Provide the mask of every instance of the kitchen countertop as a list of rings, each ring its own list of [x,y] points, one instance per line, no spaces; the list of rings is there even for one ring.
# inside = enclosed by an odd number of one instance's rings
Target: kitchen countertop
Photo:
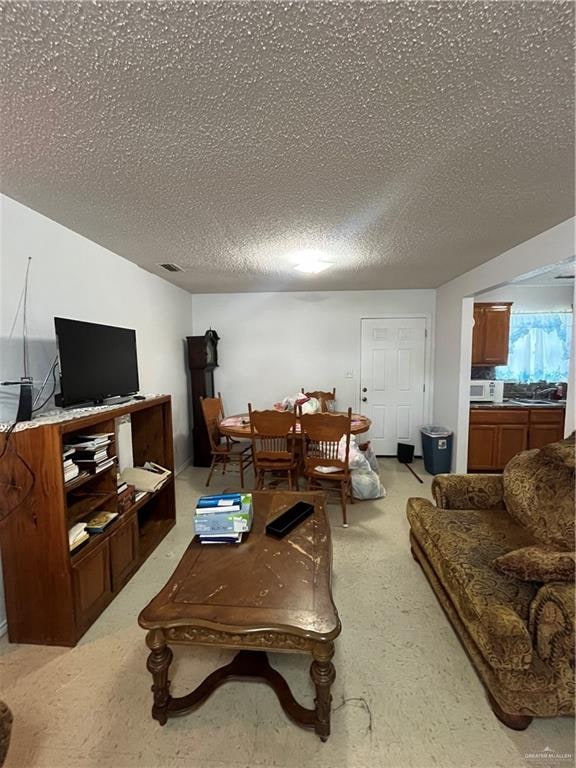
[[[512,408],[521,409],[531,408],[536,409],[545,409],[549,408],[556,409],[565,409],[566,405],[566,401],[544,401],[540,400],[532,401],[524,400],[520,401],[512,399],[506,399],[502,403],[480,402],[470,402],[470,409],[500,409],[504,408],[508,409]]]

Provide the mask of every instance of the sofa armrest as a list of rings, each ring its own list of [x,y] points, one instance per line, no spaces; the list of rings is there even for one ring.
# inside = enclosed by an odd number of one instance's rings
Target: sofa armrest
[[[2,701],[0,701],[0,766],[3,765],[6,757],[10,741],[13,719],[12,713],[6,704]]]
[[[573,669],[575,660],[574,644],[575,640],[575,583],[553,582],[542,586],[533,600],[530,607],[529,627],[533,640],[534,650],[543,661],[554,667],[567,666]]]
[[[435,477],[432,483],[432,493],[437,506],[446,509],[479,509],[504,508],[502,475],[480,474],[442,474]]]

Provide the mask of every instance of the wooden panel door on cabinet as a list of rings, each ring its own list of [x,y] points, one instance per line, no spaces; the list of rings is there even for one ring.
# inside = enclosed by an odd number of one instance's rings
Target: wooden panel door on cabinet
[[[139,541],[137,515],[134,514],[114,531],[110,539],[111,556],[112,588],[114,592],[119,591],[126,582],[135,569],[138,563],[139,553],[138,545]]]
[[[105,539],[101,544],[89,549],[85,555],[81,555],[72,563],[77,627],[80,635],[88,625],[89,626],[108,604],[112,599],[109,540]]]
[[[469,431],[468,464],[468,470],[491,470],[497,468],[498,436],[499,427],[496,425],[485,425],[471,424]]]
[[[496,305],[486,310],[484,324],[484,340],[483,353],[484,363],[492,365],[506,365],[508,362],[509,344],[510,304],[506,305]]]
[[[509,334],[511,303],[490,304],[480,303],[474,305],[474,319],[472,361],[472,365],[506,365],[508,361],[509,343]]]
[[[550,443],[562,440],[563,436],[563,425],[555,424],[531,424],[529,436],[529,444],[528,446],[530,449],[541,448]]]
[[[540,448],[550,443],[558,441],[562,439],[564,434],[565,408],[540,408],[540,409],[530,409],[530,419],[529,448]]]
[[[505,424],[498,427],[498,447],[496,463],[496,468],[503,469],[510,459],[522,451],[527,450],[528,440],[528,427],[524,425]]]

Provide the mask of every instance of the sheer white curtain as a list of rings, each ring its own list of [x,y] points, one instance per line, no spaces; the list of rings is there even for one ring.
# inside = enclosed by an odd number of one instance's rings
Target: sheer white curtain
[[[507,366],[497,366],[496,371],[497,378],[528,383],[542,381],[554,382],[567,381],[570,357],[572,330],[572,312],[558,312],[556,313],[515,313],[511,314],[509,356]]]

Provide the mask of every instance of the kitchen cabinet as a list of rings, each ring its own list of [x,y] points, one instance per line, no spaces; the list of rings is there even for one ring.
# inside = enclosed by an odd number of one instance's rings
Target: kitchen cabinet
[[[474,470],[478,471],[485,470],[494,470],[497,466],[498,433],[499,429],[498,425],[486,424],[476,424],[470,423],[469,430],[468,461],[468,471]]]
[[[126,521],[121,523],[110,538],[110,555],[112,579],[112,587],[115,592],[119,591],[136,569],[138,564],[139,554],[139,537],[138,518],[137,514],[131,514]]]
[[[80,631],[85,631],[95,619],[111,601],[113,597],[110,570],[110,555],[109,542],[106,538],[100,545],[92,549],[88,550],[86,554],[76,560],[72,566],[76,614],[76,620]]]
[[[498,304],[486,303],[474,303],[474,318],[472,352],[472,365],[484,365],[489,366],[506,365],[508,361],[510,316],[512,303],[504,302]]]
[[[528,447],[529,410],[525,409],[501,409],[492,408],[486,409],[471,410],[470,416],[468,466],[469,471],[492,471],[501,470],[514,455]]]
[[[512,457],[520,452],[529,448],[539,448],[549,443],[562,439],[564,424],[564,408],[496,407],[472,409],[470,415],[468,459],[468,471],[501,471]]]
[[[558,441],[562,439],[564,435],[564,427],[565,411],[561,408],[555,409],[544,409],[540,410],[532,409],[530,413],[529,448],[540,448],[549,443]]]

